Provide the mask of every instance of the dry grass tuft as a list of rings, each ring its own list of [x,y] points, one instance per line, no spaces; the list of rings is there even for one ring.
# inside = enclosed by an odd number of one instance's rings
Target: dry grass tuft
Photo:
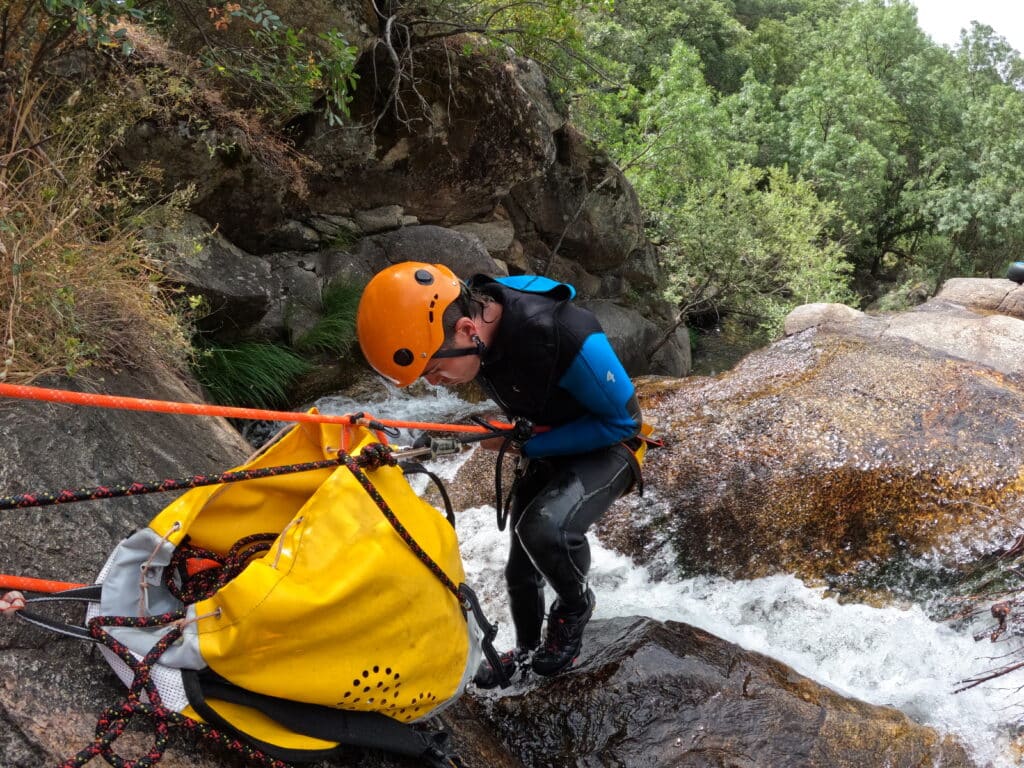
[[[133,52],[127,58],[68,27],[33,3],[16,0],[17,9],[8,47],[0,46],[0,381],[27,382],[47,373],[77,374],[93,365],[107,368],[154,364],[184,368],[192,355],[187,309],[172,305],[160,282],[162,277],[147,260],[147,247],[139,231],[146,224],[183,210],[193,189],[164,189],[160,167],[139,167],[133,176],[119,171],[112,151],[127,139],[129,129],[143,119],[171,125],[184,121],[212,142],[226,141],[273,171],[297,196],[305,195],[305,174],[314,164],[284,140],[261,112],[229,106],[199,61],[174,49],[158,34],[142,25],[122,20],[104,31]],[[51,74],[54,62],[69,54],[91,74],[79,82]]]
[[[116,367],[161,362],[184,364],[190,347],[179,318],[158,289],[157,278],[144,260],[142,242],[118,214],[123,205],[115,190],[96,181],[97,151],[68,130],[53,132],[42,116],[46,110],[39,108],[44,88],[25,81],[20,89],[6,91],[0,115],[0,310],[0,338],[4,351],[0,372],[0,381],[27,382],[47,372],[75,374],[90,366]]]

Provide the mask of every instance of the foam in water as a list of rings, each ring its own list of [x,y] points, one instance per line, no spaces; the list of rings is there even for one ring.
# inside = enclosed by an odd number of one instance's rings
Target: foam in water
[[[1018,764],[1010,757],[1009,738],[1014,732],[1013,693],[992,684],[954,695],[958,682],[988,667],[986,657],[1007,646],[989,646],[930,619],[918,605],[905,609],[840,603],[792,576],[778,576],[748,581],[708,578],[652,580],[647,569],[602,546],[591,535],[592,565],[590,580],[598,598],[595,618],[639,615],[688,623],[743,647],[777,659],[802,674],[847,696],[899,709],[918,722],[957,736],[980,764],[1000,768]],[[507,544],[506,535],[496,531],[493,507],[480,507],[459,512],[457,526],[469,581],[482,597],[488,617],[499,622],[498,649],[510,648],[515,641],[504,593],[503,570]]]

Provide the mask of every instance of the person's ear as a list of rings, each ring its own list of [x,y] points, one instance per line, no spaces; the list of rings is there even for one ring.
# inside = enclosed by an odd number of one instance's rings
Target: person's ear
[[[465,333],[467,338],[471,339],[475,335],[478,333],[475,322],[470,317],[463,317],[456,321],[455,329],[456,333]]]

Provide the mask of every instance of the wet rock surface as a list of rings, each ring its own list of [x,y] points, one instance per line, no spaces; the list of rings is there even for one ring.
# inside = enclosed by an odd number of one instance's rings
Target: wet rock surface
[[[682,625],[632,618],[592,623],[578,671],[550,681],[535,680],[501,698],[469,693],[426,727],[447,729],[466,768],[529,768],[545,766],[852,765],[872,766],[969,765],[960,749],[896,712],[848,700],[796,675],[789,668]],[[152,479],[225,469],[241,462],[250,449],[223,421],[18,402],[0,407],[0,421],[5,437],[1,477],[7,494],[136,479]],[[0,622],[0,760],[3,768],[37,768],[70,757],[91,741],[99,713],[121,700],[125,692],[101,657],[76,640],[62,639],[8,619]],[[169,499],[167,494],[21,511],[7,515],[0,550],[5,571],[22,575],[90,582],[116,543],[132,529],[146,523]],[[197,395],[170,373],[114,373],[86,386],[106,392],[160,399],[195,400]],[[161,764],[169,768],[241,767],[241,757],[176,733]],[[410,768],[420,762],[354,748],[319,767]],[[116,747],[128,759],[145,753],[153,739],[146,726],[138,722]],[[50,385],[82,387],[83,382],[52,381]]]
[[[873,584],[920,557],[951,570],[1009,546],[1019,534],[1017,520],[1024,501],[1024,435],[1023,320],[937,299],[901,316],[835,318],[835,314],[749,356],[721,377],[643,381],[639,389],[646,416],[659,425],[668,440],[667,448],[651,453],[646,470],[649,497],[637,504],[617,506],[601,525],[606,541],[646,562],[667,554],[682,573],[706,572],[745,578],[787,572],[833,584]]]
[[[854,701],[797,674],[784,665],[683,624],[634,617],[592,622],[587,628],[583,652],[574,671],[550,680],[533,678],[528,689],[472,705],[525,764],[537,768],[569,768],[601,765],[640,768],[730,766],[736,768],[835,768],[937,766],[948,768],[973,765],[960,746],[916,724],[899,711]]]

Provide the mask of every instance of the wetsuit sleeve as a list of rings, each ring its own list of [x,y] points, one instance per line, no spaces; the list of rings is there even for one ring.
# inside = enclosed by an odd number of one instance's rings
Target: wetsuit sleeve
[[[572,454],[593,450],[615,444],[634,436],[640,428],[641,418],[632,383],[604,333],[594,333],[586,338],[579,352],[557,384],[564,389],[586,409],[587,413],[580,418],[537,435],[523,445],[523,454],[530,457]]]

